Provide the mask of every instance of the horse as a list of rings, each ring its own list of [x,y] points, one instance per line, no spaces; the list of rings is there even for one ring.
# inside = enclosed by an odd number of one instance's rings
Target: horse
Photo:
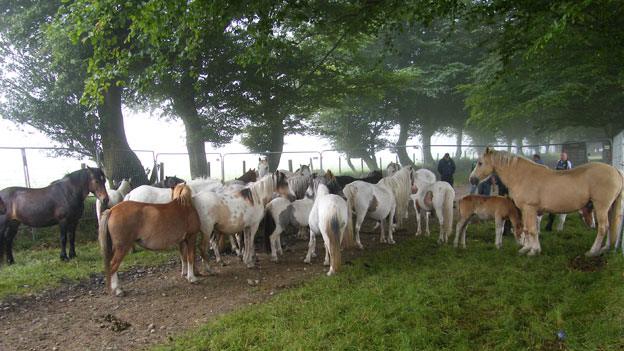
[[[435,213],[439,220],[440,228],[438,243],[446,243],[452,230],[453,218],[453,204],[455,196],[455,192],[453,188],[449,183],[442,181],[437,181],[433,183],[426,183],[417,188],[417,192],[411,195],[414,204],[414,208],[417,216],[417,227],[416,236],[421,235],[421,210],[429,212],[435,210]],[[429,235],[429,217],[427,214],[426,219],[426,234]]]
[[[313,179],[313,175],[310,173],[300,173],[298,174],[296,173],[292,176],[287,178],[289,189],[290,194],[296,199],[303,199],[305,195],[307,189],[311,183]]]
[[[124,201],[132,201],[156,204],[160,203],[162,204],[170,202],[172,190],[169,188],[160,188],[148,185],[143,185],[134,189],[124,197]],[[191,189],[193,195],[204,191],[222,191],[224,187],[220,182],[220,181],[208,178],[197,178],[186,183]]]
[[[378,170],[375,170],[365,177],[361,178],[356,178],[351,176],[345,175],[335,176],[336,180],[341,187],[343,188],[348,184],[352,183],[356,181],[361,181],[369,183],[374,184],[378,183],[383,177],[382,172]]]
[[[68,174],[64,178],[55,181],[45,188],[37,188],[9,187],[0,191],[0,196],[3,200],[6,207],[6,213],[0,216],[0,258],[6,253],[7,264],[15,263],[12,251],[13,241],[20,223],[34,228],[45,227],[60,224],[60,239],[61,247],[60,258],[65,261],[75,257],[75,231],[84,210],[84,201],[88,194],[92,193],[100,200],[105,207],[108,202],[108,195],[105,187],[106,179],[103,171],[98,168],[88,167]],[[69,257],[66,252],[66,245],[68,232],[70,244]]]
[[[151,185],[158,188],[167,188],[172,189],[178,184],[184,183],[186,181],[182,179],[174,175],[175,176],[169,177],[171,176],[166,176],[165,179],[155,183]]]
[[[353,211],[356,215],[355,226],[355,242],[358,248],[363,249],[360,239],[359,234],[363,221],[366,216],[379,222],[381,227],[381,231],[380,242],[394,244],[393,234],[393,219],[397,213],[398,226],[403,218],[408,206],[409,200],[413,185],[412,171],[411,167],[405,167],[390,177],[382,178],[377,184],[373,184],[362,181],[356,181],[346,185],[343,189],[343,191],[347,199],[347,204],[349,211]],[[385,235],[385,220],[388,220],[388,239],[386,240]]]
[[[510,220],[514,229],[514,235],[518,243],[522,244],[522,222],[520,212],[511,199],[506,197],[498,196],[468,195],[458,201],[459,213],[459,219],[456,227],[456,231],[454,241],[454,247],[458,247],[461,235],[461,242],[462,248],[466,248],[466,232],[470,219],[475,216],[482,220],[487,220],[494,219],[495,223],[495,245],[498,250],[502,247],[502,239],[504,228],[504,220]]]
[[[258,178],[262,178],[270,173],[269,168],[268,159],[266,158],[259,158],[258,169]]]
[[[250,268],[254,266],[254,237],[260,223],[264,216],[266,204],[271,200],[274,192],[287,196],[288,190],[285,174],[276,171],[243,189],[232,193],[226,192],[202,192],[193,197],[194,206],[198,210],[203,236],[201,247],[202,252],[207,252],[208,244],[212,247],[219,262],[220,258],[215,238],[216,233],[223,235],[232,235],[243,232],[245,248],[243,254],[243,262]],[[206,267],[209,262],[205,261]]]
[[[119,296],[123,294],[118,281],[117,271],[125,256],[133,246],[135,242],[148,250],[162,250],[167,249],[175,245],[179,245],[183,275],[185,271],[187,280],[192,283],[197,281],[194,271],[195,253],[195,243],[197,234],[200,230],[200,223],[197,211],[192,207],[191,188],[184,184],[178,184],[173,190],[172,201],[166,204],[151,204],[132,201],[125,201],[104,212],[99,230],[98,237],[104,261],[104,266],[106,281],[106,289],[112,294]]]
[[[598,227],[596,239],[586,256],[596,256],[608,250],[616,241],[619,227],[623,216],[622,211],[624,199],[624,174],[612,166],[602,163],[588,163],[569,170],[553,170],[521,157],[487,147],[479,159],[477,165],[471,173],[469,180],[474,184],[495,172],[509,189],[511,197],[522,212],[523,228],[527,235],[524,245],[520,250],[521,254],[535,255],[541,252],[536,219],[538,212],[567,213],[579,210],[591,201],[593,204]],[[606,244],[601,247],[608,229],[610,234]]]
[[[244,185],[251,182],[255,182],[257,180],[258,176],[258,175],[255,169],[250,169],[247,171],[241,176],[230,181],[224,183],[226,186],[234,184],[240,184]]]
[[[319,182],[316,186],[315,197],[314,203],[308,219],[310,230],[310,240],[307,254],[304,262],[310,263],[316,247],[316,235],[321,234],[323,238],[326,253],[324,264],[330,266],[327,275],[330,276],[338,272],[341,264],[341,255],[340,248],[343,237],[352,236],[352,218],[347,204],[344,199],[337,195],[328,193],[330,192],[326,185]]]
[[[116,190],[111,189],[107,189],[108,199],[109,197],[108,206],[109,207],[113,206],[123,201],[125,196],[133,189],[129,180],[123,179],[119,186]],[[96,201],[96,216],[99,224],[102,210],[102,202],[98,198]]]
[[[1,197],[0,199],[0,215],[2,215],[6,214],[6,206],[3,200],[2,199]]]
[[[398,163],[392,162],[390,162],[387,167],[386,170],[386,176],[391,176],[395,173],[399,171],[401,168],[401,167]]]
[[[314,203],[314,200],[306,195],[306,198],[297,200],[291,202],[287,199],[283,197],[278,197],[270,201],[266,207],[266,214],[271,217],[275,224],[275,228],[270,235],[271,260],[278,263],[278,255],[282,254],[281,240],[280,235],[289,225],[299,229],[299,236],[303,236],[304,229],[309,226],[308,219]],[[265,217],[265,224],[269,222]]]

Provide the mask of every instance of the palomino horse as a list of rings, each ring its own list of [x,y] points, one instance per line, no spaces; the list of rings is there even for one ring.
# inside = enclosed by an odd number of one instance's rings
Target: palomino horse
[[[129,193],[132,189],[130,181],[123,179],[118,188],[114,190],[112,189],[107,189],[108,199],[109,197],[108,207],[111,207],[123,201],[125,196]],[[101,215],[102,209],[103,209],[101,200],[97,199],[96,202],[96,215],[99,223]]]
[[[254,267],[254,237],[260,223],[264,216],[266,204],[272,199],[274,191],[284,196],[288,194],[288,185],[284,174],[276,170],[275,173],[265,176],[258,181],[239,191],[233,192],[202,192],[193,197],[193,202],[199,214],[203,236],[201,252],[206,253],[209,243],[217,256],[217,260],[221,260],[217,249],[214,235],[232,235],[242,232],[244,233],[244,246],[243,261],[249,267]],[[205,260],[206,267],[209,262]]]
[[[460,217],[457,224],[454,242],[454,246],[458,247],[461,235],[461,242],[462,248],[466,248],[466,232],[470,219],[475,216],[482,220],[486,220],[495,219],[495,245],[499,250],[502,246],[502,239],[505,220],[510,220],[514,228],[514,235],[518,243],[522,244],[522,224],[520,212],[511,199],[506,197],[498,196],[468,195],[458,201],[459,213]]]
[[[321,234],[323,238],[326,253],[324,264],[330,266],[327,276],[332,275],[339,271],[341,263],[341,255],[340,248],[342,240],[345,236],[352,236],[352,225],[351,216],[345,200],[340,196],[329,193],[329,189],[323,184],[319,182],[315,184],[316,187],[314,203],[308,219],[310,230],[310,239],[308,251],[304,262],[310,263],[312,257],[316,246],[316,235]]]
[[[455,192],[453,188],[449,183],[442,181],[437,181],[433,183],[426,183],[420,185],[416,185],[417,189],[417,193],[410,195],[413,201],[417,219],[417,227],[416,236],[421,235],[421,225],[422,211],[430,212],[434,210],[440,224],[439,243],[446,243],[452,230],[453,218],[453,204],[455,196]],[[429,235],[429,216],[427,212],[426,221],[426,234]]]
[[[190,187],[184,184],[178,184],[173,190],[172,201],[166,204],[151,204],[132,201],[124,201],[103,213],[99,230],[99,241],[104,260],[106,287],[113,294],[120,297],[123,293],[119,286],[117,271],[123,259],[136,242],[143,247],[150,250],[163,250],[179,244],[181,258],[183,263],[182,270],[187,272],[187,281],[192,282],[198,281],[194,274],[195,250],[195,244],[197,233],[201,230],[198,215],[192,204]]]
[[[6,206],[6,214],[0,216],[0,259],[6,252],[6,259],[9,264],[15,263],[12,252],[13,241],[19,227],[22,223],[31,227],[46,227],[59,224],[61,248],[60,259],[65,260],[75,257],[75,231],[84,209],[84,201],[87,195],[91,192],[106,205],[109,201],[105,186],[106,180],[102,169],[88,167],[83,169],[73,172],[43,188],[34,189],[19,187],[9,187],[0,191],[0,195]],[[70,244],[69,258],[66,253],[66,245],[68,232]]]
[[[612,166],[601,163],[590,163],[568,170],[552,170],[522,157],[487,148],[469,177],[473,184],[484,179],[493,172],[497,173],[503,183],[509,188],[511,197],[521,211],[525,231],[528,235],[523,248],[520,249],[520,253],[539,254],[541,250],[536,223],[537,212],[567,213],[579,210],[592,201],[598,226],[597,235],[593,245],[586,255],[595,256],[607,251],[617,238],[617,231],[622,220],[622,208],[624,185],[624,175]],[[601,247],[608,229],[610,229],[610,235],[604,247]]]

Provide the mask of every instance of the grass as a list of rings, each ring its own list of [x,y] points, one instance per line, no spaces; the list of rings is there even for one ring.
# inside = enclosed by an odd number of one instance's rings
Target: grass
[[[531,258],[517,255],[514,241],[507,236],[501,251],[494,249],[492,224],[472,225],[469,229],[467,250],[457,250],[450,246],[437,246],[434,237],[407,240],[396,246],[368,253],[348,266],[336,277],[321,277],[277,296],[268,303],[245,308],[227,315],[175,339],[166,345],[157,346],[154,350],[272,350],[277,349],[300,350],[375,350],[380,349],[413,350],[495,350],[542,349],[599,350],[622,349],[624,345],[624,278],[622,274],[624,260],[621,255],[606,254],[607,264],[595,272],[580,271],[571,267],[572,260],[590,247],[595,234],[583,228],[576,216],[571,216],[563,233],[545,234],[542,238],[543,255]],[[562,329],[567,335],[564,341],[558,341],[555,334]]]
[[[4,265],[0,267],[0,301],[10,296],[21,296],[57,287],[66,282],[75,282],[88,278],[93,274],[103,272],[103,265],[97,242],[95,219],[89,219],[81,221],[77,231],[76,250],[78,257],[68,262],[62,262],[59,258],[60,251],[58,226],[35,230],[35,239],[33,240],[30,229],[21,229],[16,238],[14,254],[16,263],[10,266]],[[176,255],[177,251],[151,252],[143,250],[126,256],[122,265],[122,271],[134,266],[163,264]]]

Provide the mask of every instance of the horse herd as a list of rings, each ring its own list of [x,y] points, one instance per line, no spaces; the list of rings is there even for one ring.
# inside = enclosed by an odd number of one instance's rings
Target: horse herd
[[[295,172],[279,170],[269,173],[267,160],[261,158],[257,170],[250,170],[236,180],[224,183],[206,177],[185,182],[177,177],[168,177],[158,186],[141,186],[133,189],[128,181],[122,181],[116,190],[106,190],[104,173],[99,168],[87,168],[74,172],[42,189],[12,187],[0,190],[0,252],[9,264],[13,262],[12,243],[20,223],[35,227],[59,224],[61,232],[61,258],[65,260],[75,257],[75,229],[83,209],[84,198],[91,192],[97,197],[98,237],[104,260],[107,290],[117,296],[123,295],[116,273],[124,257],[136,244],[151,250],[160,250],[178,246],[180,251],[181,273],[190,282],[195,282],[200,271],[196,265],[195,252],[199,235],[199,252],[206,271],[210,272],[208,250],[212,249],[218,262],[222,262],[219,243],[228,238],[233,249],[249,268],[255,265],[255,235],[262,221],[272,261],[277,262],[282,253],[281,234],[289,227],[298,228],[300,237],[305,236],[305,228],[309,228],[309,246],[304,262],[310,263],[315,254],[317,234],[322,236],[325,249],[324,265],[329,266],[328,275],[339,272],[342,248],[357,247],[361,249],[360,230],[365,217],[376,221],[380,229],[380,242],[394,244],[393,231],[404,224],[411,200],[417,215],[416,236],[421,234],[421,218],[426,214],[426,231],[429,235],[429,214],[434,212],[440,223],[439,243],[447,242],[453,226],[455,191],[447,182],[438,181],[432,171],[390,163],[385,176],[378,170],[365,177],[334,176],[331,171],[316,175],[305,165]],[[494,219],[496,224],[496,248],[502,247],[503,222],[511,221],[516,240],[522,247],[519,252],[534,255],[540,252],[538,215],[544,212],[567,213],[581,209],[592,202],[599,233],[588,255],[598,255],[615,243],[622,220],[624,173],[606,164],[592,163],[564,171],[554,171],[523,158],[487,148],[470,175],[470,182],[477,183],[495,172],[510,190],[510,197],[468,195],[456,202],[460,218],[456,227],[454,245],[465,247],[466,227],[474,215],[482,219]],[[601,246],[607,229],[611,232],[606,244]],[[69,257],[65,250],[67,234],[70,240]]]

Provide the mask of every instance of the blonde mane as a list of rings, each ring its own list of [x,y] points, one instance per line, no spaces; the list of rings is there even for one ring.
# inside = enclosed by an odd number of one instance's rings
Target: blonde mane
[[[506,151],[491,150],[487,153],[485,153],[485,157],[489,157],[490,162],[495,166],[513,167],[517,167],[522,164],[542,167],[548,169],[548,167],[544,165],[538,164],[522,156],[512,154]]]
[[[271,200],[275,187],[276,181],[273,174],[268,174],[257,181],[249,185],[248,187],[252,194],[252,200],[255,205],[261,205],[263,206]]]
[[[181,206],[187,207],[185,206],[190,206],[192,203],[192,192],[190,187],[185,183],[181,183],[181,184],[176,185],[173,191],[172,197],[174,201],[177,199]]]
[[[392,191],[396,201],[396,212],[395,216],[397,220],[397,225],[400,226],[404,220],[405,214],[408,209],[408,205],[410,200],[411,190],[411,167],[404,167],[393,175],[388,177],[383,178],[380,182],[386,185]]]

